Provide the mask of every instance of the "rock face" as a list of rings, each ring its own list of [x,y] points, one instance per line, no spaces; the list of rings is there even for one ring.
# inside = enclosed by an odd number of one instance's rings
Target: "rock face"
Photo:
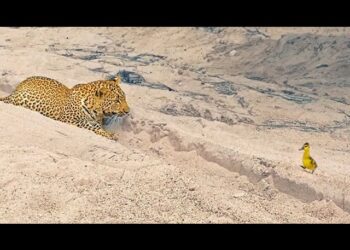
[[[121,76],[123,82],[131,84],[140,84],[144,82],[145,80],[141,75],[134,72],[122,70],[117,73]]]
[[[280,82],[287,80],[293,85],[298,79],[307,82],[318,81],[331,82],[335,84],[342,83],[350,85],[349,79],[350,73],[348,62],[350,58],[350,39],[347,35],[337,36],[332,36],[309,34],[286,34],[277,40],[267,39],[263,39],[253,40],[243,45],[233,46],[235,51],[240,52],[237,59],[237,64],[239,71],[257,75],[264,75],[260,80],[273,80]],[[251,60],[251,56],[254,52],[254,60]]]
[[[216,27],[194,28],[0,28],[2,41],[0,96],[9,94],[19,82],[32,75],[42,75],[56,79],[68,86],[121,75],[122,83],[131,111],[125,118],[113,117],[103,119],[106,130],[119,133],[119,142],[110,141],[89,131],[52,120],[32,111],[0,102],[0,222],[61,223],[310,223],[350,223],[350,195],[350,145],[349,42],[350,28],[230,28]],[[300,169],[301,153],[298,149],[307,141],[311,146],[311,154],[320,166],[313,175]]]

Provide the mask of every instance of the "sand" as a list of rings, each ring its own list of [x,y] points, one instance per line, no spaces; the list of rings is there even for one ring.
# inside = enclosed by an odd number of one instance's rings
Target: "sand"
[[[120,133],[119,142],[108,140],[89,131],[55,121],[29,110],[0,102],[0,197],[0,223],[350,223],[350,197],[350,98],[348,61],[350,54],[350,28],[97,28],[68,28],[0,28],[0,54],[1,68],[0,96],[7,96],[19,82],[32,75],[41,75],[54,78],[71,87],[76,84],[106,78],[123,70],[131,71],[143,76],[145,83],[135,84],[122,83],[131,111],[130,115],[117,123],[112,121],[105,129]],[[305,141],[311,143],[311,153],[320,167],[312,175],[300,168],[302,152],[298,150]]]

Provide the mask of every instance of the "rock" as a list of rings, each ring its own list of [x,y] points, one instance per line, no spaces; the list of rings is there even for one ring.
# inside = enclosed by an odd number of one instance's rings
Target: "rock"
[[[234,56],[237,52],[236,50],[232,50],[229,54],[230,56]]]
[[[232,196],[236,198],[242,197],[246,195],[246,192],[242,191],[239,191],[235,192]]]
[[[327,64],[322,64],[317,66],[316,67],[316,68],[320,68],[329,67],[329,65]]]
[[[215,89],[219,94],[228,95],[236,95],[237,93],[233,86],[234,85],[230,82],[219,82],[214,85]]]
[[[131,84],[139,84],[144,82],[145,80],[142,75],[138,74],[134,72],[122,70],[117,73],[120,75],[123,82]]]

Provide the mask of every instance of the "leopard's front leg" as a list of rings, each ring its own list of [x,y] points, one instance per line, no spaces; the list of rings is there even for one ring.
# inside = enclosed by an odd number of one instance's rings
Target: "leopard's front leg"
[[[118,140],[118,134],[116,133],[111,133],[106,131],[102,128],[93,130],[96,134],[100,135],[112,140],[116,140],[114,141]]]

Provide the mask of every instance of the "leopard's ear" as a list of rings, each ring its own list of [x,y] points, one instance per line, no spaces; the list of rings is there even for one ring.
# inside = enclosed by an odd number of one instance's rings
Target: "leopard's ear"
[[[106,94],[108,90],[106,87],[102,87],[98,89],[97,89],[95,93],[95,96],[101,98],[103,98]]]
[[[114,79],[114,80],[119,86],[121,83],[121,78],[119,74],[117,74]]]

